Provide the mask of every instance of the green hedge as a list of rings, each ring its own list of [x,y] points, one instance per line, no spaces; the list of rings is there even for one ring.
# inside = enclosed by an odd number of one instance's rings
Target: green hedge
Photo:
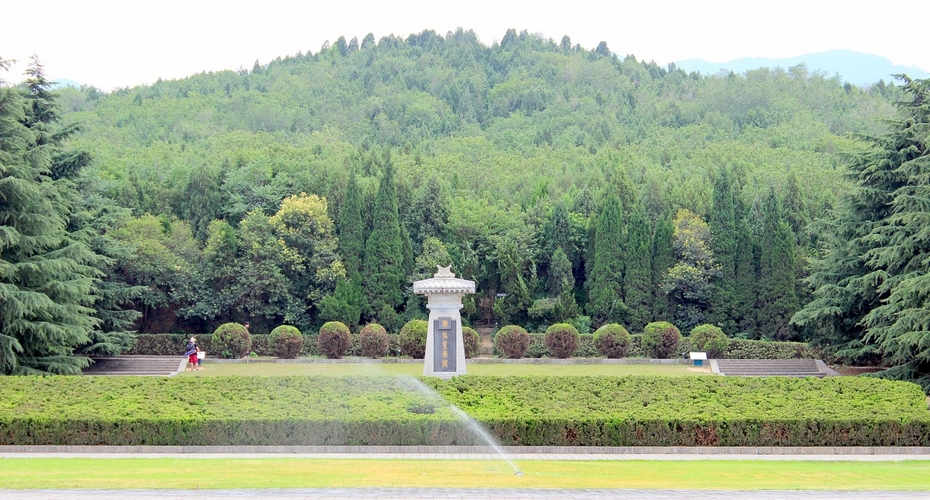
[[[722,359],[824,359],[824,353],[818,349],[813,348],[804,343],[730,339],[728,347]],[[545,344],[545,334],[539,333],[531,333],[529,349],[525,357],[530,358],[554,357]],[[593,334],[580,334],[578,346],[572,357],[603,357],[598,351],[595,343]],[[645,357],[645,353],[642,347],[641,334],[630,335],[630,347],[627,357]],[[689,337],[682,337],[677,358],[686,359],[691,349]],[[495,350],[495,355],[504,356]]]
[[[0,445],[466,445],[481,444],[427,386],[484,424],[504,445],[641,446],[930,446],[930,421],[923,393],[916,384],[867,378],[834,377],[825,379],[706,377],[457,377],[449,381],[403,377],[303,377],[5,377],[0,388]]]
[[[190,337],[195,337],[201,348],[211,355],[217,355],[211,348],[211,334],[192,335],[188,334],[141,334],[136,336],[136,342],[126,354],[133,355],[172,355],[183,356],[184,346]],[[261,356],[274,356],[274,348],[270,341],[269,335],[252,335],[252,353]],[[317,345],[318,334],[302,334],[304,341],[304,346],[301,356],[308,356],[325,357]],[[351,344],[345,356],[362,356],[358,335],[351,335]],[[389,356],[396,355],[398,348],[398,335],[389,334]]]

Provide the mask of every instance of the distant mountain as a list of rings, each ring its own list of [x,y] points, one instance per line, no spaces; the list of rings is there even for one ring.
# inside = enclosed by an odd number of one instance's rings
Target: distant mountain
[[[55,78],[57,79],[52,79],[53,87],[56,88],[72,87],[77,89],[81,89],[81,84],[75,81],[67,79]]]
[[[846,50],[834,50],[825,52],[815,53],[780,59],[762,58],[743,58],[721,63],[716,63],[698,59],[688,59],[674,63],[687,72],[695,71],[705,75],[716,74],[722,70],[740,73],[762,67],[779,67],[786,69],[804,63],[809,71],[822,71],[831,77],[839,73],[841,80],[860,86],[868,86],[882,79],[886,82],[893,80],[892,75],[904,73],[913,78],[930,78],[930,73],[919,68],[894,64],[885,57]]]

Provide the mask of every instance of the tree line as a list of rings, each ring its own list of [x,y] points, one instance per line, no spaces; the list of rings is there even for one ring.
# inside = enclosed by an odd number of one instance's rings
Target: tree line
[[[4,142],[5,165],[30,159],[37,174],[24,177],[69,193],[69,203],[53,202],[65,234],[81,235],[88,253],[81,309],[73,308],[91,340],[75,336],[66,357],[85,352],[115,352],[131,338],[127,331],[210,331],[223,322],[249,320],[258,333],[287,322],[309,330],[330,319],[355,326],[374,320],[390,328],[426,314],[421,299],[411,293],[410,282],[430,275],[440,262],[478,284],[479,293],[465,304],[464,318],[476,325],[515,323],[537,328],[559,321],[571,321],[582,330],[616,321],[635,331],[653,320],[671,320],[685,332],[698,323],[717,324],[733,337],[827,341],[822,325],[804,315],[827,279],[817,266],[835,234],[820,225],[848,202],[840,194],[856,187],[856,176],[844,176],[846,161],[870,147],[864,137],[885,134],[895,104],[912,90],[883,82],[864,90],[800,67],[703,76],[615,55],[604,45],[592,50],[512,31],[492,46],[481,46],[472,32],[458,31],[442,37],[432,32],[336,44],[237,72],[219,72],[108,93],[91,88],[52,90],[36,62],[30,82],[4,89],[6,134],[22,138]],[[27,334],[4,325],[4,372],[68,371],[35,364],[22,354]],[[24,118],[37,101],[48,109],[41,121]]]

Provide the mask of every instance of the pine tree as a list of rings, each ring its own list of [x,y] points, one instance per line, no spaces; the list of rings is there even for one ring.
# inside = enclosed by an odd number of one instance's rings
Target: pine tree
[[[760,335],[774,338],[783,341],[792,339],[796,332],[789,322],[792,316],[799,308],[795,290],[795,238],[783,215],[780,202],[772,186],[764,202],[764,222],[759,271],[757,306],[757,326]]]
[[[55,178],[53,159],[62,151],[55,134],[61,132],[67,137],[67,130],[57,130],[59,118],[54,96],[38,62],[34,60],[28,71],[24,91],[0,87],[0,198],[3,202],[0,206],[0,374],[76,374],[89,363],[87,358],[74,354],[77,349],[91,342],[89,333],[100,321],[93,317],[94,279],[99,273],[93,266],[98,260],[87,244],[87,232],[70,234],[67,229],[75,194],[70,179]],[[7,69],[5,61],[0,60],[0,68]]]
[[[586,277],[589,288],[588,313],[596,325],[614,322],[621,322],[625,319],[626,307],[622,300],[623,286],[624,259],[623,255],[624,243],[622,227],[622,209],[619,198],[611,190],[605,197],[604,204],[597,218],[597,225],[594,236],[594,254],[590,274]]]
[[[377,312],[381,313],[387,307],[395,309],[403,303],[403,291],[407,274],[404,271],[405,259],[404,244],[399,222],[396,187],[393,168],[388,152],[384,158],[384,172],[374,204],[372,223],[372,231],[366,243],[364,259],[364,286],[371,313]]]
[[[652,311],[654,296],[652,285],[652,264],[651,259],[652,241],[651,232],[644,208],[641,204],[637,204],[632,213],[628,232],[625,256],[626,268],[624,279],[624,301],[629,311],[628,327],[635,331],[639,331],[647,324],[653,321]]]

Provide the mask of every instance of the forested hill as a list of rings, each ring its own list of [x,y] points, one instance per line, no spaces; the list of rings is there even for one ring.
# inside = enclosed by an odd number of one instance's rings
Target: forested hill
[[[142,313],[136,325],[141,331],[210,331],[223,322],[250,320],[256,333],[286,322],[310,330],[331,319],[352,326],[375,320],[393,330],[426,312],[408,285],[451,260],[455,273],[477,282],[478,296],[466,302],[465,319],[475,324],[516,323],[535,328],[565,320],[585,329],[616,321],[637,332],[649,321],[670,320],[686,331],[703,321],[721,325],[727,334],[753,338],[806,338],[812,333],[787,322],[808,299],[806,258],[816,252],[819,234],[807,232],[809,222],[826,214],[849,187],[842,158],[863,148],[859,136],[883,133],[903,91],[896,85],[853,87],[798,66],[785,71],[764,69],[723,76],[703,76],[614,54],[603,42],[592,50],[511,30],[494,46],[482,46],[473,32],[461,30],[441,36],[429,30],[411,36],[339,40],[313,54],[298,54],[245,70],[220,72],[103,93],[92,88],[60,90],[61,124],[81,125],[66,147],[89,163],[75,180],[98,233],[111,237],[108,259],[99,264],[106,286],[120,286],[110,300]]]
[[[148,214],[189,222],[201,248],[207,241],[211,221],[219,218],[235,228],[254,208],[275,215],[284,198],[304,192],[326,197],[328,213],[339,225],[351,171],[355,170],[362,199],[363,239],[370,233],[386,150],[395,169],[399,219],[409,234],[416,259],[429,235],[437,237],[456,260],[454,268],[478,281],[480,290],[491,297],[516,286],[526,297],[516,301],[506,319],[526,322],[533,300],[552,295],[548,282],[552,248],[545,229],[556,205],[566,208],[574,232],[565,251],[573,266],[574,288],[583,308],[587,299],[585,265],[591,216],[600,209],[605,191],[617,191],[628,215],[639,200],[651,227],[685,207],[707,221],[713,204],[712,183],[718,169],[732,169],[751,229],[762,238],[765,194],[772,186],[790,208],[787,216],[796,232],[831,206],[843,185],[839,156],[855,147],[854,135],[881,131],[882,121],[892,114],[893,86],[862,90],[795,66],[786,72],[762,69],[741,75],[703,77],[613,54],[605,44],[588,51],[564,38],[560,43],[509,30],[498,45],[482,46],[473,32],[459,31],[444,37],[430,31],[404,37],[339,41],[315,54],[298,55],[256,65],[249,71],[211,73],[103,94],[91,89],[62,91],[65,120],[83,124],[75,145],[92,153],[99,190],[138,217]],[[145,330],[177,328],[179,324],[153,322]],[[210,325],[232,313],[200,316]],[[501,282],[508,266],[519,284]]]

